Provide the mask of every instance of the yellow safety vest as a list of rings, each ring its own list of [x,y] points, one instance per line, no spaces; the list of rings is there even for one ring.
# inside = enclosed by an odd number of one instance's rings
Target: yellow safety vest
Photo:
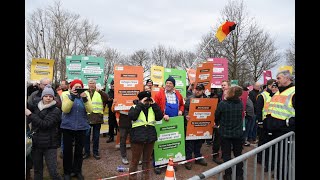
[[[267,112],[268,115],[269,113],[272,117],[283,120],[289,119],[291,117],[295,117],[295,110],[293,107],[292,102],[292,98],[295,93],[295,86],[294,86],[285,90],[281,93],[278,91],[274,94],[270,101],[269,106]]]
[[[269,106],[270,100],[271,100],[270,93],[266,91],[265,91],[261,93],[261,95],[264,99],[264,106],[262,110],[262,120],[263,120],[265,119],[267,114],[267,110]]]
[[[148,126],[146,125],[154,126],[156,123],[155,118],[155,114],[151,106],[150,108],[149,106],[148,111],[148,122],[146,121],[146,117],[143,111],[141,111],[137,120],[136,121],[132,121],[132,128],[138,127],[141,126]],[[135,108],[135,105],[132,106]]]
[[[101,94],[96,91],[95,91],[91,100],[92,104],[93,113],[98,113],[103,114],[103,104]],[[90,95],[88,91],[85,91],[85,92],[90,99]],[[88,114],[90,114],[89,112]]]

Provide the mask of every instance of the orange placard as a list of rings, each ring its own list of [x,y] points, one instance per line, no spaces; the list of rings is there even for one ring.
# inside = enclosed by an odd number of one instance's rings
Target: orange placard
[[[115,146],[116,148],[120,148],[120,133],[118,130],[116,137],[116,145]],[[131,147],[130,142],[130,134],[128,134],[126,142],[126,146],[127,148]]]
[[[219,98],[191,98],[190,100],[190,104],[189,113],[190,119],[187,124],[186,136],[186,140],[205,139],[212,139],[214,120],[214,114],[217,107],[218,99]]]
[[[191,84],[195,82],[196,72],[196,71],[197,70],[193,69],[186,68],[189,81],[189,84]]]
[[[214,64],[212,63],[200,63],[197,67],[196,71],[195,84],[195,88],[197,84],[202,83],[205,87],[205,92],[204,92],[207,96],[211,94],[211,81],[213,72],[213,68]]]
[[[114,110],[129,110],[133,104],[133,100],[137,99],[137,94],[142,91],[143,91],[143,67],[141,66],[129,66],[115,65],[114,70],[114,99],[118,99],[117,100]]]

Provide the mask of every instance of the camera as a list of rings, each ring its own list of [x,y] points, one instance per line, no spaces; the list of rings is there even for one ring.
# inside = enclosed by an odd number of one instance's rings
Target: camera
[[[146,101],[150,102],[154,101],[150,98],[152,97],[147,97]]]

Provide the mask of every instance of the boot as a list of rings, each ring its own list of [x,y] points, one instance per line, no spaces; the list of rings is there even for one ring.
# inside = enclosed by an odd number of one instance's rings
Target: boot
[[[109,137],[109,139],[105,142],[108,143],[113,142],[114,141],[114,137]]]

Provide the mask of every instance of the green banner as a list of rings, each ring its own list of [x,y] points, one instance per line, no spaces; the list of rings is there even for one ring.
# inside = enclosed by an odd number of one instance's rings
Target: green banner
[[[162,121],[157,121],[157,123],[155,127],[157,132],[157,136],[158,140],[155,142],[154,147],[154,152],[155,166],[163,165],[168,163],[170,157],[172,157],[174,162],[181,161],[186,159],[185,152],[185,142],[184,125],[184,121],[183,116],[177,116],[175,117],[170,117],[169,121],[161,120]]]
[[[170,68],[165,68],[164,73],[164,84],[165,86],[165,82],[168,77],[171,76],[175,79],[176,85],[175,84],[175,89],[180,91],[181,94],[185,99],[186,95],[186,72],[185,70],[181,70]]]
[[[238,81],[239,80],[231,80],[230,84],[232,85],[230,86],[235,86],[239,84]]]
[[[67,81],[71,81],[75,79],[81,79],[83,83],[85,88],[88,88],[88,80],[91,79],[95,79],[96,81],[96,86],[101,89],[104,87],[104,67],[105,59],[101,57],[89,56],[80,55],[77,55],[73,56],[67,56],[66,59],[66,64],[67,70],[66,68],[67,77]]]

